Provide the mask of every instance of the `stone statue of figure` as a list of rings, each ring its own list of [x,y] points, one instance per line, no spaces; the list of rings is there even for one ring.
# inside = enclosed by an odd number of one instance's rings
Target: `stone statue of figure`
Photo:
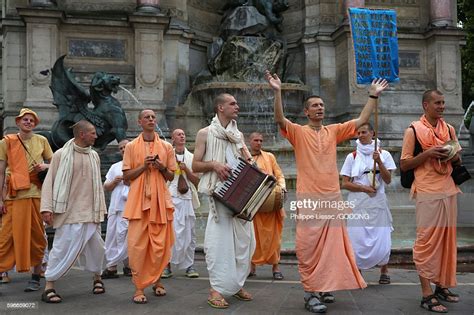
[[[244,6],[253,6],[257,9],[259,13],[265,16],[275,27],[281,33],[281,24],[283,20],[281,13],[289,8],[288,0],[228,0],[224,6],[223,10],[228,12],[230,8],[230,10],[237,7]]]
[[[94,147],[100,150],[104,150],[108,144],[115,139],[119,142],[126,139],[126,131],[128,126],[125,114],[119,102],[112,94],[117,92],[120,82],[120,78],[103,72],[99,72],[95,73],[90,85],[89,91],[82,87],[76,80],[71,70],[64,67],[65,54],[57,60],[52,70],[51,88],[54,100],[53,104],[58,108],[59,114],[58,120],[53,124],[51,132],[41,133],[47,137],[53,150],[60,148],[70,139],[73,137],[71,126],[81,120],[86,119],[95,126],[98,137],[95,142]],[[93,105],[92,109],[88,106],[91,101]]]

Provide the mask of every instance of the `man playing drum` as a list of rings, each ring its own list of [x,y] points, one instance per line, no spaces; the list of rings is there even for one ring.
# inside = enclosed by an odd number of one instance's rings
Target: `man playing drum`
[[[256,266],[261,265],[268,264],[272,265],[273,278],[276,280],[283,280],[283,275],[279,269],[281,238],[285,213],[282,207],[283,201],[283,195],[286,191],[285,179],[275,157],[272,153],[261,150],[263,142],[263,135],[257,132],[250,134],[250,149],[253,159],[262,172],[272,175],[277,179],[277,186],[264,204],[253,218],[254,227],[256,242],[256,248],[252,260],[251,271],[249,276],[256,276]]]

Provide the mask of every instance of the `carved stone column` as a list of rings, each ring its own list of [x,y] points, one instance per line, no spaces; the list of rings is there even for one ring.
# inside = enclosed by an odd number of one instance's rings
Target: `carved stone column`
[[[453,25],[452,8],[451,1],[441,0],[431,0],[430,3],[431,6],[430,11],[430,24],[435,27],[444,27]]]
[[[163,43],[163,35],[165,27],[169,24],[169,18],[161,14],[157,15],[152,15],[137,14],[129,16],[129,20],[132,24],[134,29],[135,45],[135,93],[145,109],[147,107],[153,109],[157,115],[157,121],[164,120],[164,113],[166,106],[163,99],[164,79],[164,75],[163,54],[164,50]],[[135,108],[137,115],[142,108]],[[136,118],[136,113],[131,115]],[[163,130],[164,125],[160,124]]]
[[[160,5],[160,0],[137,0],[137,10],[138,12],[147,13],[158,13],[160,12],[159,3]]]
[[[26,26],[26,99],[22,105],[32,107],[51,107],[52,97],[49,86],[51,78],[51,74],[48,70],[54,65],[59,53],[59,26],[64,19],[64,13],[60,11],[52,9],[50,10],[42,8],[26,8],[22,9],[18,9],[18,12],[25,22]]]

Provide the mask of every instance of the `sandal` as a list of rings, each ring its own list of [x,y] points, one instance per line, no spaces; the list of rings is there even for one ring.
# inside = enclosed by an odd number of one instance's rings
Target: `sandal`
[[[390,276],[386,274],[381,274],[379,280],[379,284],[389,284],[391,283],[390,278]]]
[[[164,296],[166,295],[166,291],[162,284],[155,284],[152,288],[155,296],[161,297],[159,296]]]
[[[105,293],[105,289],[104,284],[102,281],[103,280],[97,279],[99,280],[94,280],[93,285],[93,291],[92,289],[93,294],[101,294]]]
[[[212,307],[218,309],[225,309],[229,307],[229,305],[226,301],[221,295],[220,297],[218,297],[208,298],[207,303]],[[220,303],[215,303],[218,302]]]
[[[133,303],[138,304],[146,304],[148,302],[146,296],[145,296],[143,291],[141,290],[136,292],[132,299]]]
[[[305,299],[305,308],[309,311],[313,313],[325,313],[327,309],[327,306],[321,303],[316,294],[311,292],[305,292],[304,301]]]
[[[279,271],[275,271],[277,272],[273,272],[273,279],[276,280],[283,280],[284,278],[283,274]]]
[[[335,297],[329,292],[320,292],[319,294],[320,298],[323,303],[334,303],[335,301]]]
[[[253,299],[250,293],[249,293],[242,289],[240,289],[237,293],[233,295],[236,298],[242,301],[252,301]]]
[[[105,269],[101,275],[101,278],[104,279],[108,279],[119,278],[119,276],[117,272],[117,270],[113,270]]]
[[[443,310],[439,310],[433,309],[438,306],[443,306],[444,308],[444,305],[440,303],[434,293],[431,295],[422,298],[420,306],[421,307],[429,311],[437,313],[448,313],[448,311],[446,308]]]
[[[449,303],[458,303],[459,301],[459,295],[452,292],[447,288],[444,288],[437,286],[436,287],[434,294],[435,295],[439,298]]]
[[[41,296],[41,300],[46,303],[54,303],[54,304],[63,302],[61,296],[56,293],[55,289],[48,289],[43,292]],[[58,298],[58,300],[53,300],[54,298]]]

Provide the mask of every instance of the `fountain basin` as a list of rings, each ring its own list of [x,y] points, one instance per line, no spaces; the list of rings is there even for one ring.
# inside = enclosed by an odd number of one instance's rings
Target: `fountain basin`
[[[261,132],[264,136],[266,145],[276,145],[283,141],[278,132],[274,119],[273,113],[274,93],[268,83],[230,82],[210,82],[194,86],[191,93],[198,104],[194,105],[200,107],[208,124],[214,115],[213,100],[216,96],[222,93],[229,93],[235,97],[240,107],[238,123],[240,129],[246,136],[255,131]],[[282,94],[285,114],[290,120],[298,122],[304,121],[303,108],[303,101],[306,96],[311,90],[310,86],[301,84],[287,83],[282,83]]]

